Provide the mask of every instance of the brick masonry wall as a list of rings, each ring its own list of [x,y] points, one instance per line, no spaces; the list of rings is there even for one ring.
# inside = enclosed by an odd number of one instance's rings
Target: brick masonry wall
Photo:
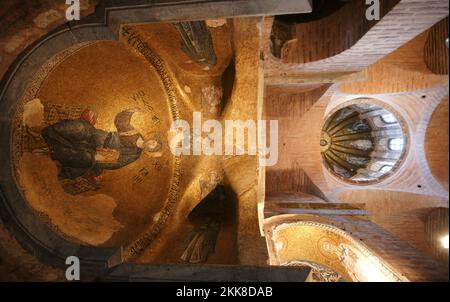
[[[266,44],[265,70],[266,78],[277,76],[285,76],[305,73],[336,72],[342,72],[359,71],[369,66],[437,23],[448,15],[449,3],[447,0],[433,0],[429,1],[407,0],[402,0],[374,26],[357,42],[350,48],[332,57],[314,62],[303,64],[283,64],[268,53],[268,45]],[[266,31],[268,26],[266,23]]]
[[[299,164],[292,160],[287,150],[289,138],[295,137],[297,133],[294,128],[303,115],[311,109],[315,102],[319,99],[329,86],[328,84],[302,92],[298,92],[291,94],[282,92],[268,88],[265,98],[265,109],[268,119],[273,120],[278,120],[279,134],[279,159],[276,165],[272,167],[266,167],[266,193],[305,192],[321,196],[316,187],[309,178]]]
[[[438,75],[429,70],[424,60],[425,54],[425,46],[430,30],[427,30],[388,55],[367,68],[367,79],[363,81],[359,81],[345,82],[340,86],[340,90],[346,93],[353,94],[357,94],[366,93],[370,94],[383,93],[396,93],[421,89],[427,89],[442,85],[448,85],[448,76],[444,75]]]
[[[445,41],[448,37],[449,33],[449,18],[447,17],[432,27],[428,36],[425,48],[425,61],[429,69],[438,74],[449,74],[449,53]]]
[[[364,1],[358,0],[346,1],[346,4],[334,13],[328,16],[312,22],[299,23],[294,26],[295,38],[284,45],[282,49],[281,58],[283,63],[294,63],[298,64],[312,62],[332,57],[350,48],[374,26],[379,21],[375,20],[368,20],[365,16],[368,7]],[[388,12],[400,1],[398,0],[382,0],[380,3],[380,16],[383,17]]]
[[[431,172],[435,179],[448,191],[449,189],[449,102],[448,97],[437,107],[432,116],[428,127],[426,131],[425,142],[425,154]]]
[[[381,258],[390,264],[399,271],[403,273],[409,280],[414,282],[429,281],[443,281],[448,280],[448,267],[442,265],[430,257],[426,256],[401,239],[374,223],[369,221],[354,221],[351,228],[352,235],[360,240]]]

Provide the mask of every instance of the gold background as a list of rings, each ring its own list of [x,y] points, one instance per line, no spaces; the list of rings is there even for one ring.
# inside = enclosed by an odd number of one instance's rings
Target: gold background
[[[167,96],[158,75],[152,66],[143,58],[136,55],[124,43],[109,41],[102,41],[87,46],[77,51],[54,68],[44,81],[36,96],[43,103],[89,106],[94,106],[98,114],[98,119],[95,127],[109,131],[115,131],[114,118],[120,111],[131,108],[141,108],[140,112],[134,114],[132,123],[143,136],[152,132],[160,132],[163,139],[163,157],[153,159],[144,152],[136,162],[118,170],[104,171],[102,175],[102,186],[99,190],[87,192],[74,196],[64,192],[57,178],[57,167],[49,156],[27,153],[19,160],[17,174],[25,196],[30,205],[44,217],[50,225],[71,239],[94,245],[119,245],[137,235],[161,209],[167,196],[172,170],[173,159],[167,144],[166,134],[171,123]],[[144,167],[149,173],[141,183],[133,183],[133,177]],[[132,97],[140,91],[144,92],[145,98],[154,110],[150,111],[141,100],[135,101]],[[162,121],[156,125],[152,120],[155,114]],[[163,167],[158,171],[155,167],[155,161]]]

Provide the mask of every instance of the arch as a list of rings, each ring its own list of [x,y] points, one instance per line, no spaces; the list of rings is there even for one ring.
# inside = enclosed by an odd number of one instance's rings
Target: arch
[[[18,56],[4,76],[0,85],[0,136],[3,140],[0,149],[0,157],[7,168],[13,159],[10,153],[11,145],[10,134],[13,126],[12,122],[18,102],[26,91],[28,85],[46,62],[74,47],[95,41],[111,41],[118,40],[118,34],[122,24],[162,22],[162,21],[173,22],[202,19],[236,17],[242,15],[263,15],[270,14],[307,12],[311,9],[308,1],[297,1],[293,6],[291,1],[283,1],[275,7],[271,1],[257,1],[258,5],[241,6],[231,1],[213,1],[209,0],[195,1],[159,1],[155,3],[141,0],[125,1],[106,0],[101,2],[93,14],[79,21],[69,22],[53,30],[37,41],[33,43]],[[114,248],[94,247],[80,244],[63,238],[38,218],[24,199],[15,183],[11,169],[1,169],[0,174],[0,211],[1,219],[15,239],[30,252],[48,264],[65,268],[65,258],[69,255],[78,255],[85,271],[97,273],[116,260],[115,256],[123,256]],[[157,224],[126,248],[127,256],[132,257],[152,241],[167,219],[168,213],[175,207],[171,201],[163,210]],[[170,90],[170,76],[164,73],[164,67],[158,57],[143,47],[141,42],[138,50],[155,67],[162,78],[166,89]],[[170,193],[171,199],[175,199],[178,191],[171,187]],[[133,39],[127,36],[126,40],[135,47],[135,35]],[[181,175],[178,170],[174,172],[175,178]],[[177,109],[170,112],[177,118]],[[173,183],[179,185],[176,178]]]
[[[449,106],[448,96],[446,96],[433,112],[426,130],[424,148],[425,146],[425,154],[427,163],[434,178],[448,191],[449,187],[449,155],[448,151],[449,143],[449,130],[448,126]]]
[[[392,282],[407,281],[402,275],[391,267],[362,243],[343,230],[327,223],[303,220],[297,220],[278,224],[270,229],[269,252],[270,261],[272,265],[280,265],[296,261],[310,261],[326,267],[338,273],[345,279],[356,282],[372,282],[377,281]]]
[[[344,214],[337,208],[346,204],[327,204],[331,211],[326,214],[315,213],[274,216],[265,220],[264,227],[269,256],[270,264],[277,265],[291,263],[297,261],[305,261],[317,264],[337,273],[343,278],[350,281],[387,281],[391,282],[418,281],[429,281],[448,280],[448,268],[443,267],[441,263],[421,253],[409,244],[372,221],[369,217],[362,213]],[[336,208],[333,215],[332,207]]]
[[[270,34],[272,33],[273,18],[265,18],[263,36],[265,63],[265,79],[272,85],[280,85],[284,83],[295,84],[303,84],[305,75],[312,75],[334,80],[354,72],[361,71],[390,53],[425,30],[432,26],[438,21],[447,16],[448,1],[436,0],[419,3],[404,0],[399,2],[379,21],[349,48],[333,56],[319,60],[301,64],[284,62],[272,55]],[[417,15],[410,27],[399,26],[397,25],[412,22],[408,14],[402,14],[406,10]],[[443,9],[438,13],[438,7]],[[306,30],[306,34],[313,32]],[[370,56],[366,53],[370,49]],[[310,44],[306,47],[315,47]],[[322,72],[326,70],[326,75]]]
[[[98,23],[91,24],[80,22],[78,26],[70,27],[66,24],[57,28],[28,47],[13,63],[4,77],[0,86],[0,136],[3,141],[0,147],[0,156],[4,161],[5,165],[10,166],[12,159],[10,152],[10,135],[13,126],[12,121],[18,102],[26,90],[28,84],[44,65],[53,58],[62,58],[72,50],[79,48],[92,41],[114,40],[115,36],[109,29],[106,24]],[[22,246],[47,263],[60,267],[65,267],[65,258],[70,255],[79,255],[81,264],[85,268],[87,273],[94,273],[104,269],[106,261],[114,252],[116,248],[104,247],[94,247],[80,244],[68,240],[56,233],[47,225],[39,219],[24,199],[15,183],[14,176],[11,169],[0,169],[0,216],[8,229]]]
[[[346,1],[331,1],[313,0],[313,13],[306,15],[295,15],[279,16],[275,18],[272,30],[271,41],[272,39],[272,53],[284,63],[301,64],[313,62],[329,58],[334,56],[350,48],[368,32],[377,22],[376,20],[368,20],[366,17],[366,11],[368,7],[365,2],[356,0]],[[380,18],[384,17],[394,6],[398,4],[399,0],[388,0],[386,1],[380,1]]]

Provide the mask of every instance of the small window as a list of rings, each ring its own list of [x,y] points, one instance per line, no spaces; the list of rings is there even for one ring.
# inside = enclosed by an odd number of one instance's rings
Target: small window
[[[388,148],[393,151],[402,151],[404,146],[404,142],[403,138],[396,138],[394,139],[390,139],[388,144]]]
[[[397,120],[393,114],[389,113],[388,114],[382,115],[381,118],[384,123],[389,124],[397,123]]]
[[[393,166],[389,165],[385,165],[381,167],[379,171],[380,172],[384,174],[390,172],[393,168]]]

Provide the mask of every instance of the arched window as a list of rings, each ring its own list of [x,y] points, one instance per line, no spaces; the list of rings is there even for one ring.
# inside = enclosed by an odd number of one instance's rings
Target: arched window
[[[393,138],[395,139],[390,139],[388,143],[388,148],[393,151],[402,151],[404,146],[404,142],[403,138]]]
[[[394,115],[392,113],[388,113],[388,114],[381,115],[381,119],[384,123],[389,124],[394,124],[398,122]]]
[[[384,174],[390,172],[393,168],[393,166],[391,165],[385,165],[383,166],[379,169],[379,173],[380,172]]]

